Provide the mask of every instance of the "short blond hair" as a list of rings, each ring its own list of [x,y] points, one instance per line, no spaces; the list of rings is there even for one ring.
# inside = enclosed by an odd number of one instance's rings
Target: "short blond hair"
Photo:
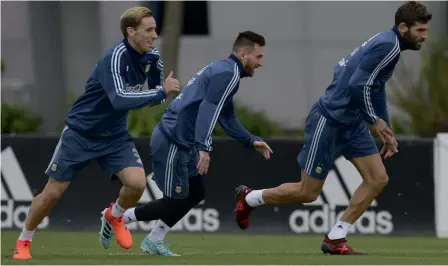
[[[125,11],[122,15],[120,19],[120,28],[124,37],[128,37],[127,28],[131,27],[135,29],[139,26],[143,18],[148,17],[152,17],[152,11],[149,9],[145,7],[134,7]]]

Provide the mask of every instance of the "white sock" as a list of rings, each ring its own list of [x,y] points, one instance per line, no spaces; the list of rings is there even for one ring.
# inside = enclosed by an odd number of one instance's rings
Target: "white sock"
[[[340,221],[338,221],[332,229],[328,235],[328,238],[332,240],[344,238],[346,237],[351,226],[351,224],[346,222]]]
[[[156,225],[151,231],[148,235],[149,239],[154,242],[157,241],[163,240],[170,229],[170,227],[165,224],[162,220],[159,220]]]
[[[127,209],[124,213],[124,223],[127,224],[132,222],[136,222],[137,220],[135,214],[135,207],[133,208]]]
[[[19,240],[27,240],[32,241],[35,231],[36,230],[30,231],[29,231],[24,228],[23,228],[19,237]]]
[[[262,190],[254,190],[247,194],[245,199],[249,206],[254,207],[260,206],[260,205],[264,204],[264,201],[262,195],[264,189],[260,189]]]
[[[117,218],[124,214],[125,210],[126,209],[124,209],[118,205],[118,198],[117,200],[113,206],[112,207],[112,216],[116,217]]]

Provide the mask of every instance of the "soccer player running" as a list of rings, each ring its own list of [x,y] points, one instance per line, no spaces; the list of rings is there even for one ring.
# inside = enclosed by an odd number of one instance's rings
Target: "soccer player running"
[[[128,10],[122,15],[120,25],[124,39],[105,53],[98,61],[87,82],[85,91],[76,101],[67,115],[65,127],[45,173],[49,176],[49,180],[41,193],[34,198],[21,233],[16,243],[13,259],[31,259],[31,246],[35,230],[66,190],[77,172],[92,160],[96,159],[104,171],[114,179],[119,178],[123,184],[118,199],[107,208],[104,217],[114,230],[118,244],[125,249],[132,248],[132,237],[124,224],[123,215],[126,209],[135,205],[141,197],[146,186],[146,179],[142,162],[127,129],[127,118],[129,110],[162,103],[169,93],[180,91],[179,82],[170,75],[163,84],[163,64],[156,49],[152,48],[153,43],[157,38],[155,21],[150,10],[143,7],[136,7]],[[150,90],[142,90],[146,81]]]
[[[212,146],[211,134],[217,121],[229,135],[248,148],[252,148],[261,153],[268,160],[272,151],[268,145],[260,138],[252,135],[245,129],[235,115],[233,99],[239,88],[241,78],[254,76],[254,69],[262,66],[263,50],[265,43],[264,37],[251,31],[247,31],[239,34],[234,43],[233,52],[228,58],[215,61],[202,69],[192,78],[178,96],[171,102],[159,123],[153,131],[150,146],[155,182],[163,193],[163,198],[126,211],[124,217],[126,223],[141,221],[159,220],[148,236],[146,236],[141,244],[141,250],[146,253],[164,256],[179,256],[169,249],[164,239],[167,232],[193,208],[205,198],[205,193],[202,178],[208,171]],[[100,240],[104,248],[110,247],[112,233],[107,222],[103,222],[100,236]]]
[[[398,153],[397,144],[390,126],[386,102],[385,83],[391,76],[402,50],[419,50],[428,35],[428,23],[433,17],[423,4],[409,1],[397,9],[395,16],[395,26],[389,31],[378,33],[341,60],[335,67],[334,78],[324,95],[313,105],[306,121],[304,146],[298,156],[298,161],[301,168],[301,181],[296,183],[286,183],[270,189],[253,190],[243,185],[237,187],[235,192],[236,198],[235,221],[242,230],[248,228],[251,211],[256,207],[265,204],[274,205],[292,203],[306,203],[315,201],[321,192],[328,172],[332,166],[334,156],[339,153],[352,162],[364,180],[353,195],[348,207],[329,233],[325,235],[321,248],[324,253],[346,255],[366,254],[354,250],[347,244],[346,237],[349,229],[366,210],[371,203],[379,194],[388,182],[388,176],[382,161],[381,154],[386,159]],[[382,140],[384,144],[380,152],[365,122],[372,125],[373,130]]]

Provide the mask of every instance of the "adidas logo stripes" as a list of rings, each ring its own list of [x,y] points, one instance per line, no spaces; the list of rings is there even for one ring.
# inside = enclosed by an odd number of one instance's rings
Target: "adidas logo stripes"
[[[25,176],[12,148],[7,146],[1,153],[1,207],[1,229],[5,228],[9,229],[14,228],[20,229],[24,226],[25,218],[29,211],[31,201],[33,200],[34,196]],[[45,217],[45,218],[38,227],[40,229],[47,228],[50,222],[49,217]]]

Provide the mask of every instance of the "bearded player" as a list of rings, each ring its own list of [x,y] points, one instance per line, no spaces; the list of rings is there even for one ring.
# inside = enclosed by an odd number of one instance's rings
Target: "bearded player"
[[[341,60],[335,67],[333,80],[323,96],[313,105],[306,121],[304,147],[297,157],[301,170],[301,182],[286,183],[274,188],[254,190],[242,185],[236,189],[237,202],[235,212],[235,219],[239,227],[244,230],[249,227],[249,216],[254,208],[264,204],[273,205],[292,203],[306,203],[315,201],[321,192],[328,173],[332,166],[335,155],[339,153],[352,162],[364,179],[353,195],[348,207],[329,233],[325,235],[321,248],[324,253],[346,255],[356,255],[365,254],[354,250],[348,245],[346,237],[350,228],[358,219],[388,183],[388,176],[382,161],[381,154],[386,159],[398,153],[397,144],[390,125],[386,102],[385,84],[392,75],[401,52],[405,50],[419,50],[427,38],[428,24],[432,17],[424,5],[414,2],[407,2],[396,10],[394,27],[388,31],[378,33]],[[367,125],[372,127],[373,131],[382,139],[384,146],[379,152]]]
[[[261,138],[253,135],[245,129],[235,114],[233,99],[239,88],[241,78],[253,77],[255,69],[263,66],[263,48],[265,44],[264,37],[252,31],[246,31],[240,33],[234,42],[232,52],[229,57],[212,62],[197,73],[182,90],[178,97],[171,102],[159,123],[153,131],[150,146],[155,182],[163,193],[163,198],[148,203],[126,211],[124,215],[124,222],[127,224],[132,222],[158,220],[157,224],[144,239],[140,247],[143,252],[163,256],[179,256],[168,248],[165,237],[172,227],[178,222],[193,208],[205,198],[205,190],[202,178],[207,174],[212,150],[212,132],[217,121],[228,134],[246,147],[261,152],[266,159],[270,159],[271,149]],[[107,220],[103,220],[100,236],[100,241],[104,248],[110,248],[113,231]]]

